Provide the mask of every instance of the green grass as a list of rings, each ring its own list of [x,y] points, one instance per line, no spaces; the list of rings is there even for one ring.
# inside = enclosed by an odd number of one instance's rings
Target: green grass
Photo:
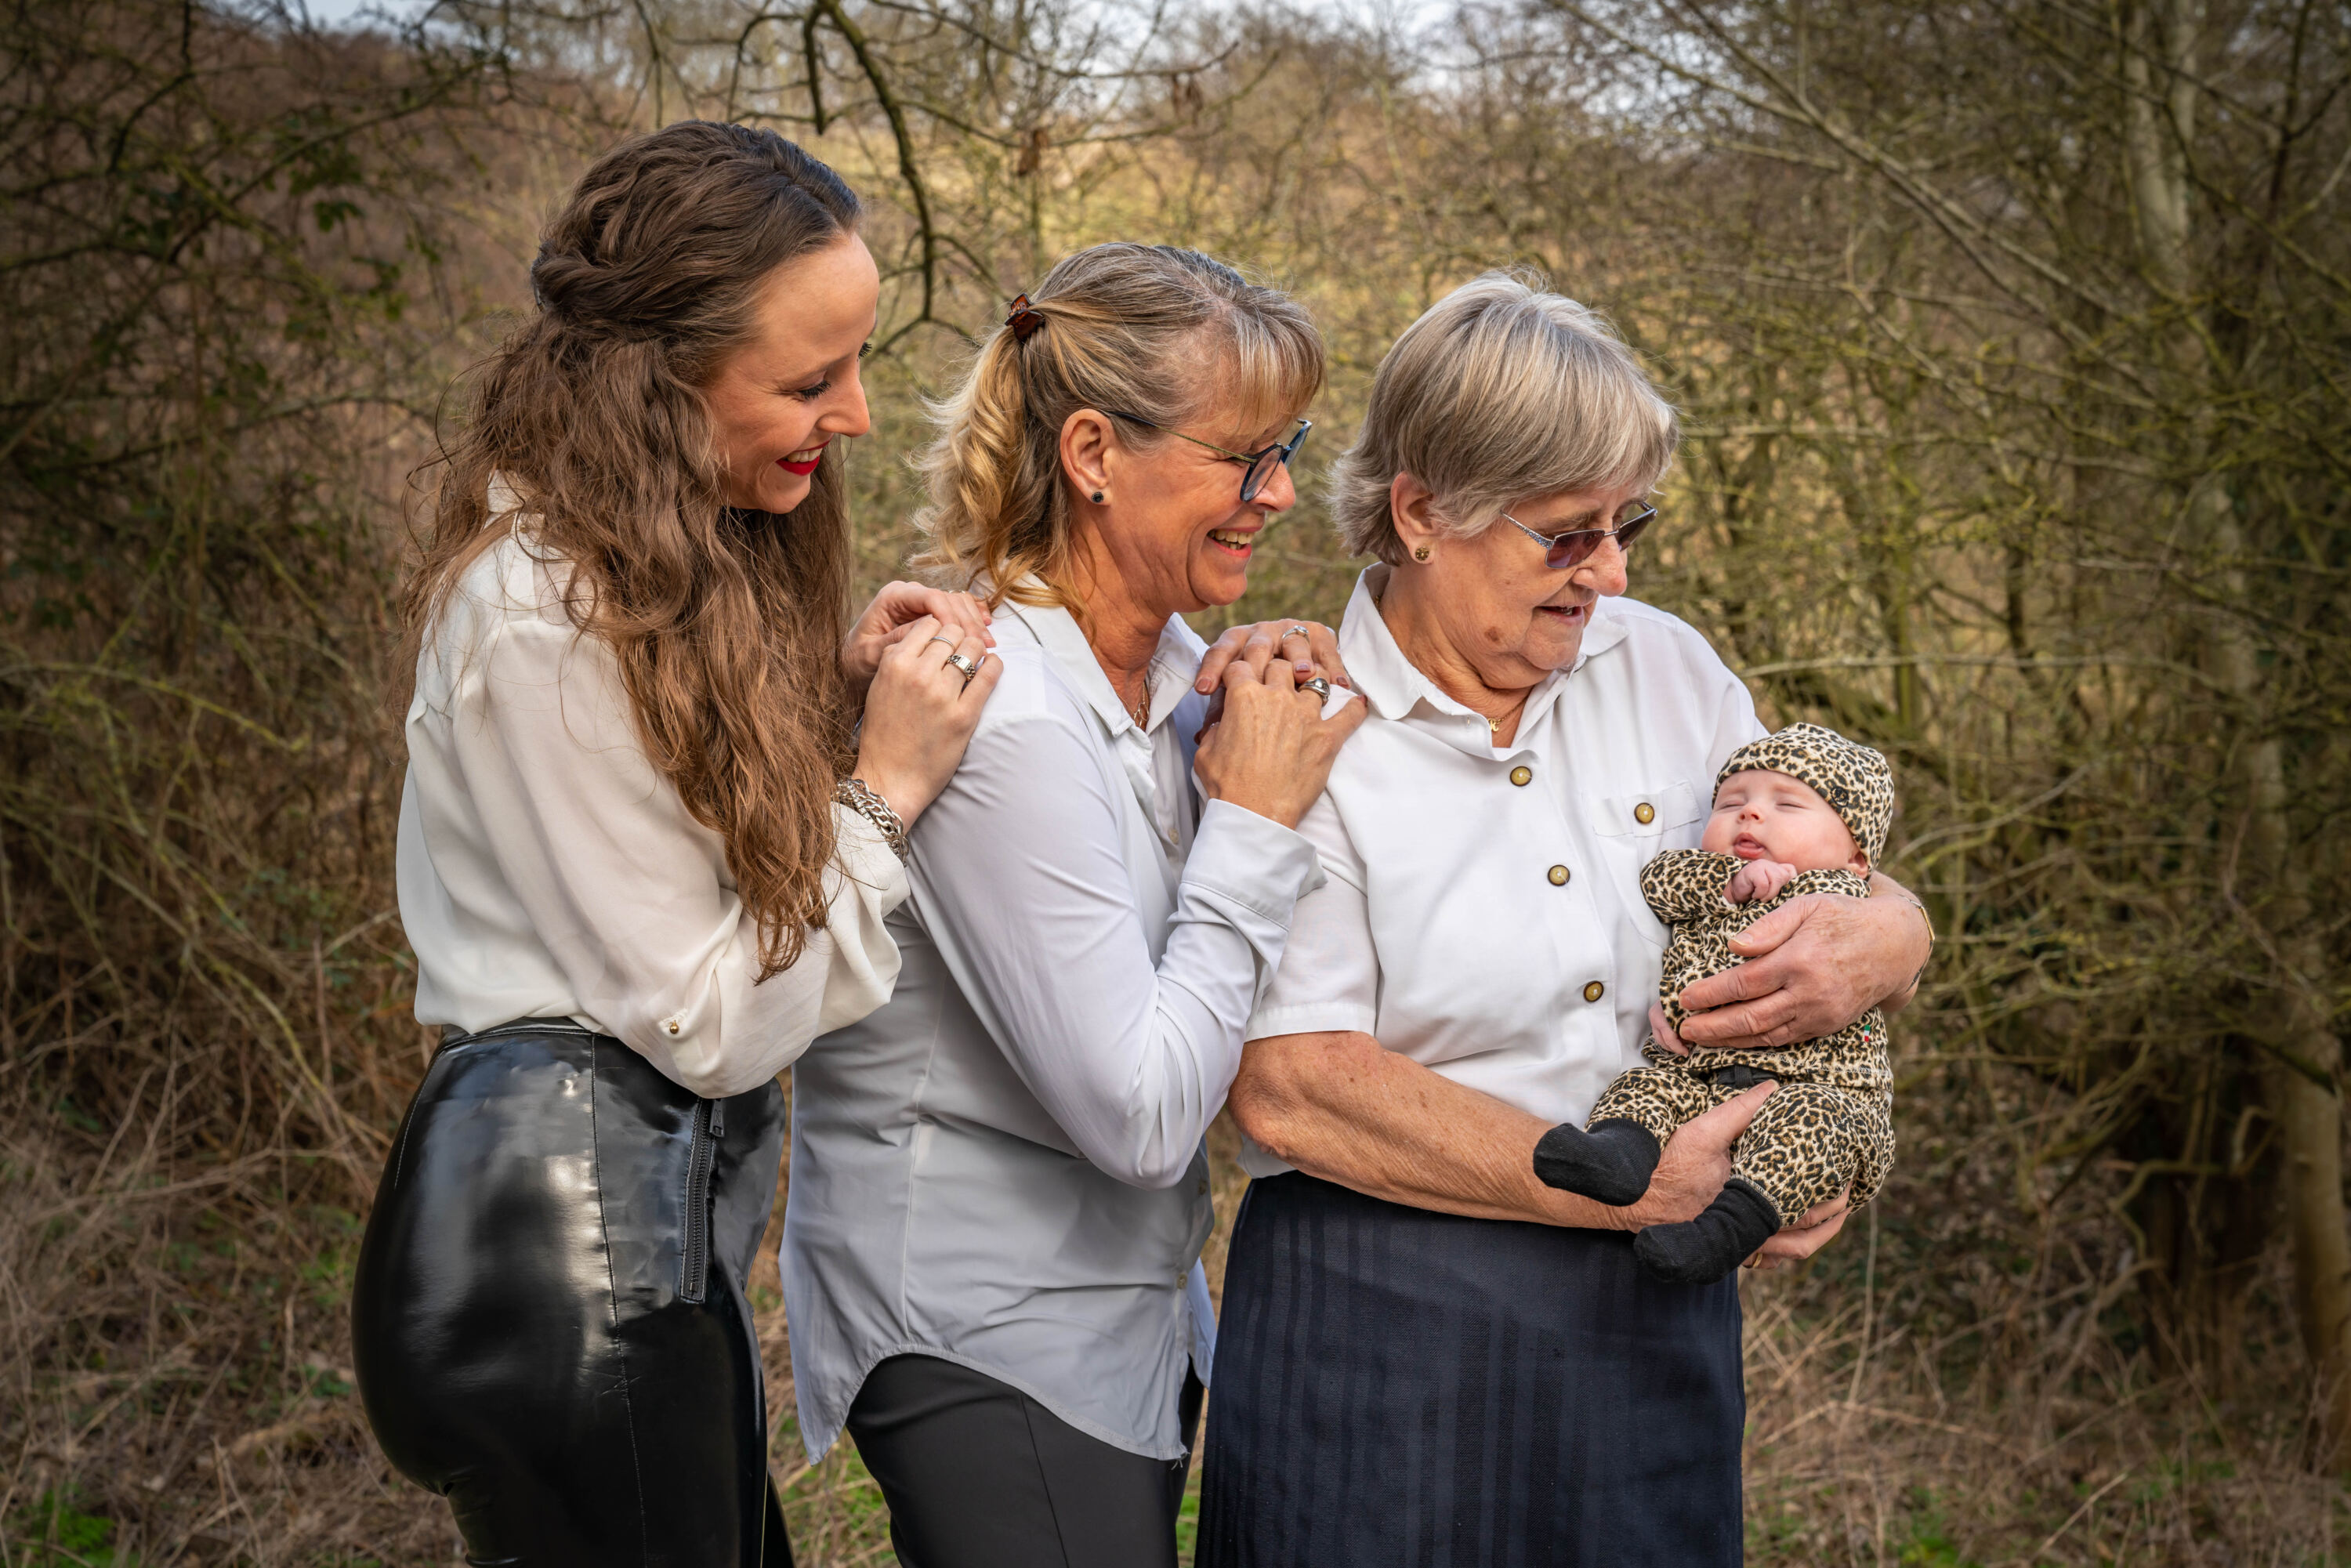
[[[10,1563],[19,1568],[137,1568],[140,1559],[134,1554],[118,1554],[112,1546],[117,1527],[115,1520],[80,1511],[78,1494],[73,1488],[47,1491],[8,1519],[6,1550]]]

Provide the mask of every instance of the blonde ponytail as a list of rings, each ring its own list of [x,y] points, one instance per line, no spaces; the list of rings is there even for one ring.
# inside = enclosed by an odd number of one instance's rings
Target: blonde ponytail
[[[915,563],[957,587],[986,585],[993,600],[1068,603],[1071,511],[1060,460],[1060,434],[1069,416],[1083,407],[1134,414],[1164,426],[1180,426],[1214,395],[1237,400],[1240,428],[1264,427],[1302,410],[1322,386],[1325,357],[1319,335],[1299,303],[1194,250],[1121,243],[1092,246],[1061,259],[1029,296],[1029,308],[1043,321],[1022,335],[1000,326],[984,339],[960,385],[930,409],[940,434],[918,463],[929,497],[915,520],[931,543]],[[1125,426],[1121,438],[1147,448],[1165,438],[1153,431]]]

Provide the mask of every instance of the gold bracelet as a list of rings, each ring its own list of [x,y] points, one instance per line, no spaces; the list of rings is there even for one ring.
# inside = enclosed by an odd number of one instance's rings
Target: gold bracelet
[[[1938,936],[1930,913],[1922,900],[1912,894],[1907,894],[1906,890],[1905,901],[1910,903],[1920,914],[1926,925],[1929,939],[1928,954],[1907,988],[1914,995],[1922,985],[1925,976],[1931,965],[1938,941]]]

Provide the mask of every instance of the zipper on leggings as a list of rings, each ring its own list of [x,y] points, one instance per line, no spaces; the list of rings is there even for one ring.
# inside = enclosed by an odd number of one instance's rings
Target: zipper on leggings
[[[718,1142],[724,1135],[724,1103],[718,1099],[699,1102],[694,1114],[686,1183],[679,1293],[683,1301],[697,1303],[705,1301],[707,1279],[711,1203],[710,1182]]]

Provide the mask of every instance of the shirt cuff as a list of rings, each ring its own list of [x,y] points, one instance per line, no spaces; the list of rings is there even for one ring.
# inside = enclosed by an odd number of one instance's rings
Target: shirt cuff
[[[875,825],[861,812],[835,801],[834,806],[838,864],[850,880],[872,892],[881,915],[886,916],[903,904],[910,894],[911,887],[905,866]]]
[[[1323,885],[1325,878],[1312,843],[1298,831],[1228,801],[1210,800],[1203,811],[1183,876],[1184,883],[1244,906],[1287,930],[1298,899]]]
[[[1250,1017],[1244,1032],[1245,1041],[1293,1034],[1332,1032],[1355,1032],[1375,1035],[1375,1009],[1353,1002],[1332,1001],[1290,1004],[1261,1009]]]

